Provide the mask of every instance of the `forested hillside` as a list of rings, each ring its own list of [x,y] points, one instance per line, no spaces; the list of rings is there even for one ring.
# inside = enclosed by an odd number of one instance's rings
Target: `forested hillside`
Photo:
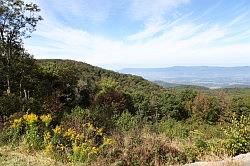
[[[75,165],[179,165],[201,160],[215,160],[230,156],[250,152],[250,94],[248,89],[240,89],[212,90],[189,87],[174,88],[168,89],[137,76],[122,74],[90,65],[85,63],[68,60],[37,60],[24,49],[23,40],[33,32],[38,22],[43,19],[38,14],[40,10],[36,4],[27,4],[22,1],[5,0],[0,2],[1,43],[0,76],[0,146],[0,164],[5,165],[29,164],[29,159],[24,156],[43,156],[32,165],[51,165],[51,163],[62,165],[74,164]],[[19,156],[25,157],[21,161]]]

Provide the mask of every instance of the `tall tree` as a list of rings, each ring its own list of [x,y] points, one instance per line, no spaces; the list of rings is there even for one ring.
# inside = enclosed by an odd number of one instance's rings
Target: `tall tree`
[[[34,31],[37,24],[43,18],[38,14],[40,10],[36,4],[32,3],[26,3],[21,0],[0,0],[0,57],[1,62],[0,64],[5,73],[5,83],[7,94],[11,94],[11,85],[13,80],[11,80],[12,70],[13,64],[19,55],[20,59],[25,54],[26,54],[23,48],[23,39],[30,37],[30,34]],[[15,69],[18,70],[20,69]]]

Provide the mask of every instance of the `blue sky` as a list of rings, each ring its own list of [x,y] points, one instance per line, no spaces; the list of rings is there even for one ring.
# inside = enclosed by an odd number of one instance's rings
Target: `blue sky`
[[[187,66],[199,66],[203,65],[210,66],[250,66],[250,0],[69,0],[33,0],[42,9],[41,14],[44,19],[37,27],[37,31],[32,34],[32,38],[25,40],[25,47],[37,58],[72,59],[111,69],[118,69],[128,67],[150,67]],[[31,0],[24,0],[28,2]]]

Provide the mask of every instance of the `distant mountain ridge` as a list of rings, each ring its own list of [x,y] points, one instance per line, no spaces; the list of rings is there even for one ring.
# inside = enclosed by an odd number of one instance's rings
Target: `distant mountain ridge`
[[[159,68],[127,68],[120,70],[120,72],[130,74],[138,75],[143,77],[149,80],[154,81],[158,80],[170,83],[179,84],[185,84],[190,85],[203,86],[211,88],[234,87],[250,87],[250,66],[227,67],[207,66],[173,66],[175,67]]]

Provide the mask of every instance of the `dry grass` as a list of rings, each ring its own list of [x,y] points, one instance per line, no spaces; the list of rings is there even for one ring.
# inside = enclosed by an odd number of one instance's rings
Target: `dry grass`
[[[64,166],[64,164],[62,163],[56,162],[56,161],[44,156],[42,153],[27,153],[21,149],[14,149],[7,146],[5,146],[0,148],[0,165],[5,166]]]

